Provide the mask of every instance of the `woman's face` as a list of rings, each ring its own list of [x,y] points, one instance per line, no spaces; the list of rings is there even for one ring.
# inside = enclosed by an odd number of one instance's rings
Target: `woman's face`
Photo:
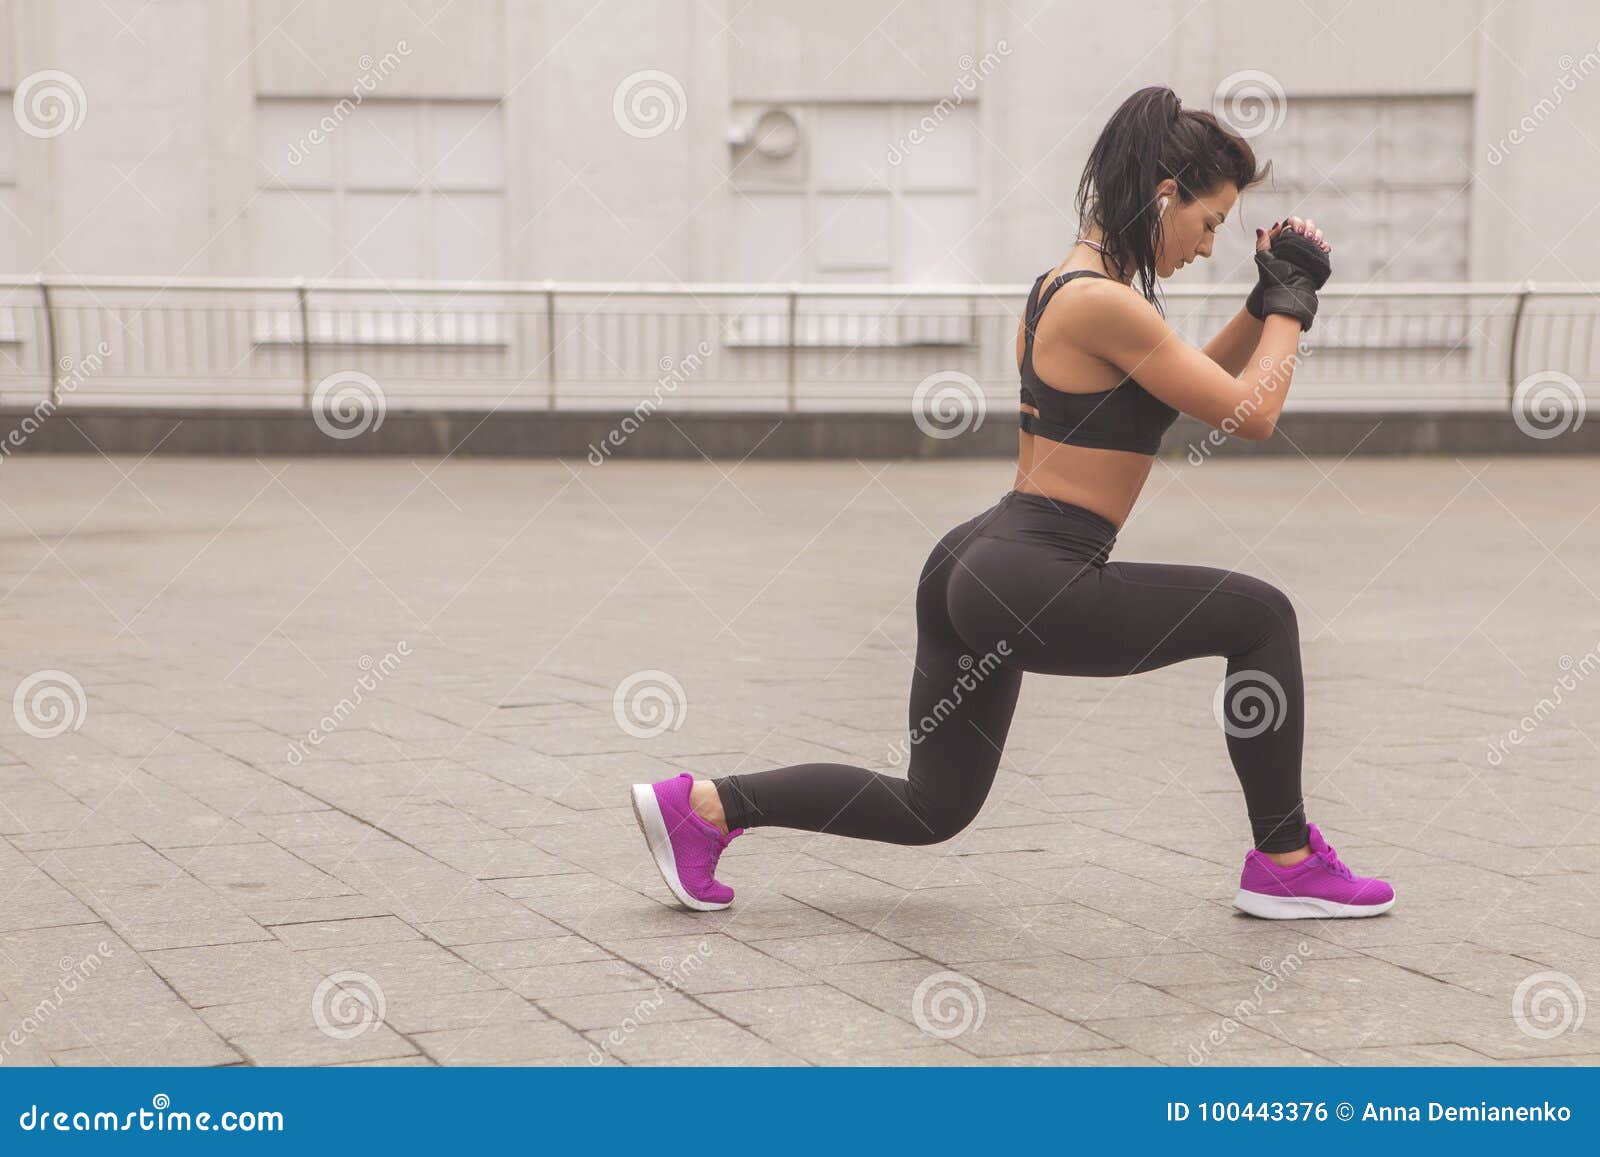
[[[1177,193],[1176,183],[1169,180],[1158,186],[1158,195],[1168,197],[1166,209],[1162,216],[1162,240],[1157,252],[1156,273],[1165,279],[1199,258],[1211,256],[1215,234],[1232,210],[1238,197],[1237,185],[1225,180],[1217,188],[1186,204]]]

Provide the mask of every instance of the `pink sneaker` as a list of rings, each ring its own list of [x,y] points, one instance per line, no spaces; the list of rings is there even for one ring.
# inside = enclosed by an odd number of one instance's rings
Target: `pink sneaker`
[[[1341,861],[1314,824],[1307,824],[1311,857],[1292,867],[1279,866],[1258,850],[1247,853],[1234,906],[1253,916],[1274,919],[1375,916],[1389,910],[1394,904],[1394,889],[1383,880],[1356,876]]]
[[[735,829],[724,835],[714,825],[694,813],[689,801],[693,775],[687,773],[653,784],[633,784],[631,795],[636,818],[664,880],[676,897],[689,908],[703,912],[729,908],[735,892],[713,878],[720,855],[744,829]]]

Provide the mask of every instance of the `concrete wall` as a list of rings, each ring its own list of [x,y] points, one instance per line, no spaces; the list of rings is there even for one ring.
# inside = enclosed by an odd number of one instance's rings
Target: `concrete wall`
[[[1142,4],[982,0],[896,5],[895,0],[814,0],[801,6],[708,0],[592,4],[589,0],[355,0],[331,5],[269,0],[0,0],[0,87],[11,88],[39,69],[62,69],[81,81],[89,103],[82,127],[49,140],[18,136],[15,187],[5,191],[14,220],[0,216],[19,273],[250,274],[255,174],[253,116],[257,96],[329,97],[348,94],[363,54],[380,55],[404,38],[412,50],[380,95],[504,101],[508,275],[531,279],[713,279],[726,275],[734,193],[727,187],[729,111],[735,102],[877,99],[933,102],[950,93],[964,55],[980,56],[1004,39],[1010,54],[977,94],[982,136],[980,275],[990,281],[1019,281],[1060,253],[1073,234],[1072,197],[1087,148],[1114,106],[1138,85],[1170,82],[1188,104],[1207,105],[1219,79],[1244,68],[1272,72],[1296,96],[1468,93],[1476,98],[1470,270],[1479,279],[1586,279],[1600,261],[1600,231],[1592,227],[1600,148],[1600,10],[1591,0],[1352,0],[1340,10],[1265,0],[1154,0]],[[686,92],[683,126],[647,140],[626,135],[613,120],[612,95],[624,76],[650,68],[672,74]],[[1490,149],[1526,116],[1537,124],[1495,164]],[[1247,256],[1242,232],[1219,245],[1217,268]]]
[[[552,457],[599,464],[612,458],[747,459],[849,459],[1015,458],[1016,428],[1004,422],[990,422],[954,438],[931,438],[904,414],[800,414],[700,413],[631,424],[614,412],[535,412],[500,410],[489,421],[481,411],[394,412],[356,438],[330,438],[305,411],[220,409],[129,409],[74,407],[71,422],[23,409],[0,409],[0,429],[22,430],[28,437],[0,442],[0,472],[13,455],[45,453],[172,455]],[[1341,414],[1285,414],[1276,437],[1258,443],[1223,437],[1193,418],[1182,416],[1165,438],[1159,457],[1196,464],[1214,457],[1259,456],[1387,457],[1422,454],[1589,455],[1600,453],[1600,423],[1586,423],[1555,438],[1529,438],[1505,414],[1352,412]]]

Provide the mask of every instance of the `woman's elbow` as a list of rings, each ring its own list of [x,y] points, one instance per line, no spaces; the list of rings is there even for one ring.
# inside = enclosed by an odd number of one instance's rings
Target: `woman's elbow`
[[[1266,441],[1274,435],[1278,415],[1281,409],[1281,397],[1275,396],[1275,391],[1258,383],[1246,394],[1239,398],[1219,425],[1220,430],[1250,441]]]
[[[1265,441],[1271,438],[1275,432],[1276,420],[1272,415],[1260,413],[1245,415],[1233,415],[1223,421],[1218,428],[1223,432],[1247,441],[1258,442]]]

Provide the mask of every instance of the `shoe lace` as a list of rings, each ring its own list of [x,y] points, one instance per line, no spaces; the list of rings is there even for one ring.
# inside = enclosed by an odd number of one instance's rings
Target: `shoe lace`
[[[1327,847],[1321,854],[1322,859],[1329,869],[1348,881],[1354,879],[1352,870],[1342,863],[1334,849]]]

